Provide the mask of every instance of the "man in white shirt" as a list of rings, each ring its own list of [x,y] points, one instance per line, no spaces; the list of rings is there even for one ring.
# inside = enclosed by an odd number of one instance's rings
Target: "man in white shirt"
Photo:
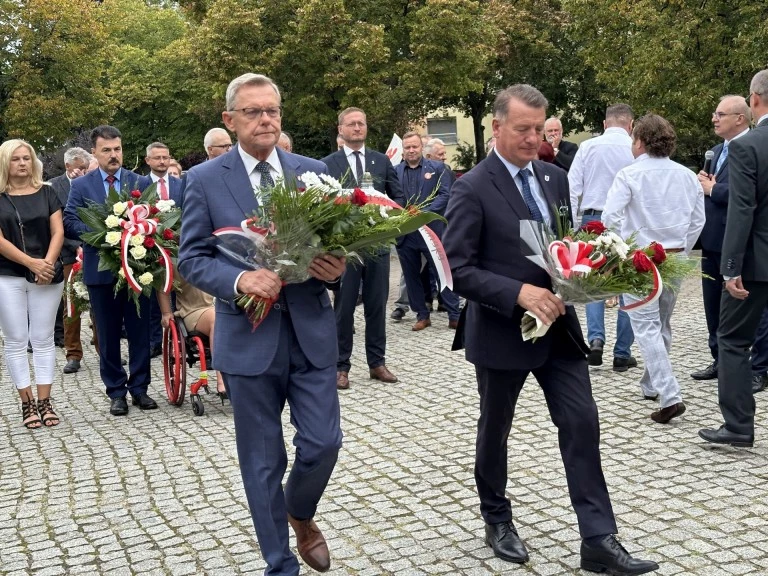
[[[585,141],[577,151],[568,175],[574,227],[588,222],[601,219],[608,191],[617,173],[633,162],[631,133],[634,116],[632,108],[626,104],[620,103],[607,107],[604,123],[605,132],[601,136]],[[603,348],[606,340],[604,319],[605,302],[586,304],[587,340],[590,346],[589,364],[593,366],[602,365]],[[637,361],[631,356],[631,348],[634,338],[629,317],[626,312],[619,311],[617,321],[617,336],[614,348],[613,370],[621,372],[637,365]]]
[[[660,116],[650,114],[638,119],[633,131],[632,153],[635,157],[634,163],[620,171],[609,191],[602,219],[604,224],[615,229],[623,239],[627,239],[634,234],[638,245],[644,247],[655,241],[660,244],[669,252],[690,253],[703,227],[705,218],[703,189],[693,172],[669,159],[676,146],[676,134],[670,123]],[[669,357],[671,342],[671,317],[677,297],[676,290],[679,286],[665,286],[659,299],[655,302],[629,312],[633,330],[645,362],[645,370],[640,383],[645,399],[659,399],[660,409],[651,413],[651,420],[664,424],[685,412],[679,384],[674,375]],[[625,294],[624,299],[628,305],[641,300],[638,296]]]

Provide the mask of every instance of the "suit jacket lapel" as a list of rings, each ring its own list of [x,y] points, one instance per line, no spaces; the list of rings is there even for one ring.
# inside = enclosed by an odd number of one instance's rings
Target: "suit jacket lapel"
[[[334,165],[333,169],[339,176],[339,180],[344,188],[355,187],[356,183],[352,174],[350,167],[343,149],[339,150],[331,156],[331,161]]]
[[[245,216],[253,213],[258,207],[251,182],[241,158],[236,145],[227,155],[221,166],[222,177],[227,189]]]
[[[520,192],[508,170],[494,152],[487,157],[488,169],[491,180],[494,185],[517,215],[520,220],[527,220],[531,219],[531,215]]]
[[[302,172],[300,163],[293,155],[285,153],[285,152],[278,148],[277,151],[278,156],[283,172],[284,179],[287,183],[291,183],[293,181],[298,181]]]

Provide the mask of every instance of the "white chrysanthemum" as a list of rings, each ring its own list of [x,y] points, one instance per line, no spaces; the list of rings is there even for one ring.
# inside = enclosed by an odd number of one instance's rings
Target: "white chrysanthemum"
[[[119,227],[122,220],[117,216],[113,215],[109,215],[104,221],[108,228],[115,228]]]
[[[122,278],[124,279],[126,276],[124,271],[122,267],[118,270],[118,275]]]
[[[141,260],[146,256],[147,252],[146,248],[143,246],[135,246],[130,249],[131,255],[137,260]]]
[[[368,222],[371,226],[375,226],[376,225],[376,221],[371,217],[369,217]]]
[[[384,219],[389,219],[388,212],[390,208],[386,206],[380,205],[379,208],[379,212],[381,216]]]
[[[335,178],[328,174],[320,174],[319,177],[325,184],[331,188],[331,191],[337,191],[342,189],[341,183]]]
[[[320,187],[322,186],[322,182],[316,173],[312,172],[306,172],[299,177],[299,178],[304,184],[307,188]]]
[[[146,273],[141,274],[138,279],[139,283],[145,286],[149,285],[152,283],[153,279],[153,275],[149,272],[144,272]]]
[[[142,234],[138,234],[136,235],[131,237],[130,241],[130,245],[133,246],[141,246],[144,242],[145,238]]]
[[[122,202],[118,202],[113,205],[113,214],[117,216],[121,216],[126,211],[127,207],[127,203]]]
[[[83,282],[78,281],[73,283],[73,287],[74,291],[78,297],[85,300],[89,300],[89,296],[87,288]]]
[[[175,201],[171,200],[160,200],[156,203],[156,207],[161,213],[165,213],[173,209],[175,205]]]
[[[121,238],[121,233],[118,231],[111,231],[106,234],[105,240],[108,244],[112,246],[116,246],[120,242]]]

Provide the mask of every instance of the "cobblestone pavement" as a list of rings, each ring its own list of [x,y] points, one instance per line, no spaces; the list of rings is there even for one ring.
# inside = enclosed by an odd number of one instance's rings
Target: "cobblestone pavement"
[[[3,367],[0,423],[0,575],[121,574],[260,574],[263,570],[237,466],[231,408],[216,404],[216,396],[205,397],[206,415],[193,417],[188,401],[180,409],[161,402],[160,410],[144,413],[134,408],[125,418],[110,417],[92,347],[77,375],[64,375],[55,383],[54,400],[63,420],[58,428],[29,431],[21,428],[18,400]],[[523,391],[510,442],[509,490],[519,531],[529,547],[531,561],[521,568],[495,559],[484,545],[472,470],[477,402],[473,370],[460,353],[449,352],[452,335],[444,314],[433,314],[433,327],[417,334],[409,330],[414,318],[410,313],[401,324],[389,323],[388,365],[402,381],[388,385],[368,380],[359,335],[353,361],[350,390],[341,394],[345,446],[317,516],[330,544],[335,575],[500,574],[578,575],[579,539],[553,429],[539,388],[531,380]],[[699,427],[720,424],[715,382],[694,382],[687,374],[709,363],[698,282],[685,284],[674,319],[673,361],[689,411],[666,427],[648,419],[654,403],[641,400],[638,369],[617,375],[608,365],[592,370],[593,387],[601,418],[603,463],[624,545],[661,563],[659,574],[737,575],[768,574],[768,447],[765,412],[758,412],[756,448],[740,450],[707,446],[696,437]],[[154,359],[151,395],[164,399],[160,359]],[[613,342],[615,312],[608,312],[609,343]],[[364,333],[361,310],[356,321],[358,335]],[[59,368],[66,362],[60,351]]]

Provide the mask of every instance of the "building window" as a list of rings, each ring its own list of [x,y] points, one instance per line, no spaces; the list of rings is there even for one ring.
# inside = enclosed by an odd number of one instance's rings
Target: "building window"
[[[447,145],[453,145],[457,144],[457,125],[455,117],[446,117],[444,118],[431,118],[427,119],[427,129],[430,138],[439,138]]]

